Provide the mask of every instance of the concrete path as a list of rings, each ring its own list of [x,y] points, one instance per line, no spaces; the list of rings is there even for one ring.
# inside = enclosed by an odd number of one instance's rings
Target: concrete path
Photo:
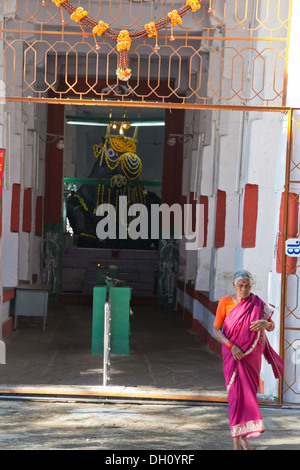
[[[125,394],[131,398],[117,401],[95,397],[88,399],[89,393],[95,391],[102,392],[102,357],[91,355],[91,339],[92,319],[90,306],[50,306],[47,329],[44,333],[38,321],[25,321],[6,339],[7,353],[7,364],[0,366],[0,436],[0,450],[103,450],[105,455],[113,451],[130,452],[142,450],[190,453],[202,450],[231,450],[232,444],[228,423],[227,404],[222,401],[226,395],[221,358],[208,350],[203,341],[189,330],[177,313],[148,307],[135,309],[135,314],[131,322],[130,356],[112,356],[111,379],[109,390]],[[266,431],[259,439],[254,439],[253,443],[258,450],[300,450],[300,409],[265,406],[261,407]],[[131,400],[139,394],[144,396],[157,395],[189,396],[191,401],[158,402]],[[9,394],[24,389],[36,390],[43,399],[35,401],[27,399],[9,399]],[[82,391],[83,395],[75,400],[76,391]],[[70,392],[67,398],[63,396],[65,390]],[[203,400],[195,402],[199,395]],[[57,397],[51,401],[49,395]]]
[[[231,450],[232,444],[228,425],[227,406],[222,404],[205,404],[188,406],[184,404],[154,404],[83,402],[60,402],[17,400],[1,399],[0,404],[0,450],[103,450],[103,456],[111,455],[111,451],[115,451],[115,456],[123,456],[123,451],[127,451],[126,455],[134,455],[134,451],[168,451],[179,454],[196,454],[200,450]],[[296,409],[261,407],[266,432],[259,438],[250,440],[258,450],[300,450],[300,409]]]

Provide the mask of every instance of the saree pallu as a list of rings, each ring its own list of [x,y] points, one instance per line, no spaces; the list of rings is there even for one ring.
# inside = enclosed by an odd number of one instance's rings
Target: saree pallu
[[[283,361],[270,345],[264,331],[256,332],[252,332],[250,329],[251,322],[262,319],[270,320],[273,312],[265,313],[264,310],[266,305],[257,295],[252,294],[231,310],[229,315],[225,318],[223,326],[223,331],[226,337],[242,349],[245,355],[242,360],[235,360],[230,350],[226,348],[226,345],[222,345],[223,362],[225,382],[228,394],[228,409],[230,428],[232,437],[244,436],[248,438],[257,437],[264,431],[263,423],[257,400],[262,357],[263,354],[267,361],[272,367],[275,378],[281,377],[283,368]]]

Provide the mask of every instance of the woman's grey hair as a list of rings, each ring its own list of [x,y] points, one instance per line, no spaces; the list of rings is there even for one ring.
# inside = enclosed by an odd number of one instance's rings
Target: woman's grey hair
[[[252,285],[254,281],[254,279],[252,275],[249,271],[243,270],[238,270],[234,275],[233,279],[233,283],[234,285],[236,284],[238,280],[243,279],[249,279]]]

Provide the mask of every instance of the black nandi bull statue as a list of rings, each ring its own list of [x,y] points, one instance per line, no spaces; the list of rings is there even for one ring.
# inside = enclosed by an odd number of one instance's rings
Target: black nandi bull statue
[[[141,249],[158,248],[158,239],[151,240],[150,229],[151,204],[160,204],[160,199],[155,193],[146,191],[143,186],[138,184],[138,180],[142,167],[141,159],[136,154],[136,138],[126,137],[122,135],[111,134],[109,125],[103,144],[94,146],[94,153],[97,160],[88,178],[106,180],[97,184],[84,184],[67,198],[67,216],[74,233],[76,247],[128,248],[136,248]],[[147,239],[139,238],[135,240],[128,237],[120,239],[118,235],[119,217],[124,217],[119,206],[120,196],[127,196],[127,210],[134,204],[140,203],[147,209],[148,223],[148,234]],[[96,229],[98,223],[104,217],[111,217],[106,213],[99,217],[96,213],[97,208],[103,204],[110,204],[115,207],[116,221],[116,238],[109,238],[101,239],[97,236]],[[127,217],[128,225],[133,218]],[[129,184],[134,181],[137,184]]]

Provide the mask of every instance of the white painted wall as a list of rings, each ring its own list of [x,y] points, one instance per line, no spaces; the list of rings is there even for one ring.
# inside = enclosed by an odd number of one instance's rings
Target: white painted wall
[[[200,193],[209,197],[209,218],[207,247],[201,249],[197,256],[197,273],[195,279],[195,289],[207,292],[211,300],[217,301],[223,296],[232,293],[232,279],[234,271],[242,268],[251,271],[255,278],[254,292],[266,302],[272,303],[276,295],[276,307],[280,301],[278,294],[278,279],[271,273],[274,260],[274,232],[277,222],[278,175],[282,173],[285,163],[284,130],[282,126],[283,116],[279,113],[262,113],[258,112],[244,113],[237,111],[206,112],[206,119],[211,121],[211,134],[206,140],[203,155],[201,187]],[[259,185],[257,229],[255,248],[241,248],[243,217],[244,187],[247,183]],[[226,191],[226,223],[225,246],[217,249],[213,247],[217,188]],[[223,49],[221,41],[216,41],[211,43],[214,49],[209,51],[211,60],[219,49],[218,55],[223,56],[224,73],[223,77],[224,95],[228,91],[232,73],[232,49]],[[266,95],[273,96],[274,72],[271,58],[268,51],[263,51],[260,58],[256,61],[257,70],[264,65],[266,73]],[[243,89],[253,95],[253,105],[262,104],[254,96],[254,91],[260,86],[261,74],[252,83],[251,68],[247,66],[246,54],[243,54],[244,62],[244,78]],[[274,379],[270,366],[263,363],[262,378],[265,383],[265,393],[274,395],[278,394],[278,382]],[[272,21],[277,22],[277,15],[284,17],[283,11],[287,11],[288,2],[281,2],[282,11],[278,12],[274,9],[265,28],[258,29],[256,34],[263,36],[268,28],[272,28]],[[272,346],[279,352],[279,340],[280,322],[278,309],[275,309],[274,319],[277,326],[276,331],[268,335]],[[266,10],[267,2],[259,2],[260,11],[253,10],[253,16],[245,26],[253,27],[257,26],[256,18],[262,18]],[[190,168],[190,180],[193,180],[193,170],[196,164],[185,161],[185,175],[184,182],[189,181],[186,173]],[[212,89],[217,89],[219,77],[217,71],[211,83],[207,83],[207,95]],[[181,269],[189,271],[189,256],[182,253]],[[278,74],[283,80],[284,62],[278,60]],[[227,28],[236,25],[234,17],[228,16]],[[222,25],[223,12],[221,6],[216,17]],[[239,18],[243,18],[243,5],[239,4]],[[238,80],[239,74],[234,72],[234,80]],[[190,188],[185,186],[183,190],[186,194]],[[201,315],[200,321],[205,327],[205,322]],[[248,59],[253,60],[252,56],[248,52]],[[212,335],[212,326],[208,330]],[[199,316],[195,310],[194,317]],[[230,8],[231,1],[226,6]],[[292,83],[299,83],[299,79]],[[248,34],[246,27],[244,33]]]
[[[42,237],[35,237],[35,204],[37,195],[44,196],[44,183],[45,175],[44,171],[46,132],[46,107],[42,105],[0,102],[0,147],[6,149],[6,153],[3,190],[3,214],[2,223],[3,227],[0,247],[1,297],[3,287],[16,287],[21,279],[32,283],[32,278],[35,273],[39,282],[41,275],[41,263]],[[11,211],[12,189],[13,184],[21,184],[20,213],[20,223],[19,232],[11,233]],[[25,188],[32,188],[32,225],[30,233],[24,233],[22,229],[23,212],[23,197]],[[1,303],[1,311],[0,324],[5,322],[9,315],[9,302]],[[0,42],[0,75],[3,76],[3,42]],[[22,73],[16,73],[16,87],[22,84]],[[21,44],[16,43],[14,47],[18,56],[22,54]],[[0,10],[0,20],[3,17],[5,6],[1,1]],[[3,93],[0,82],[0,93]]]

